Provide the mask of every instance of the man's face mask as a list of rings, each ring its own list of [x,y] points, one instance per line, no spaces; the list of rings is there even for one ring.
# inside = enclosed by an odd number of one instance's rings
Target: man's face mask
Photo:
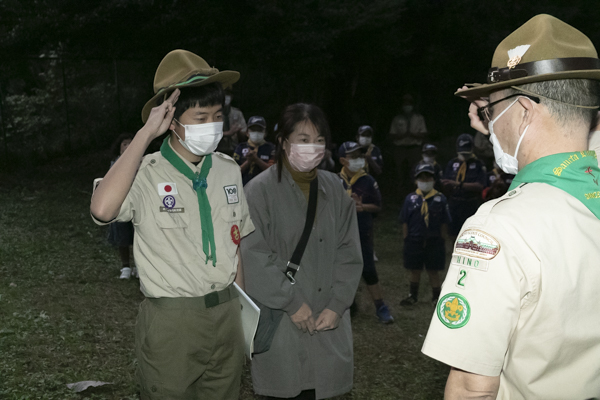
[[[223,122],[206,123],[202,124],[186,125],[181,124],[178,120],[174,120],[185,129],[185,140],[182,140],[177,133],[173,131],[178,138],[183,147],[185,148],[193,154],[199,156],[203,156],[214,152],[223,136]]]

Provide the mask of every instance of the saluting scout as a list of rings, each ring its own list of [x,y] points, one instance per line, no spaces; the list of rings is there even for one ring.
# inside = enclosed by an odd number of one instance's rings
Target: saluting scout
[[[239,73],[211,68],[201,57],[183,50],[174,50],[163,59],[157,70],[154,83],[155,96],[143,107],[142,118],[145,124],[100,184],[92,198],[91,213],[98,224],[132,220],[135,226],[134,252],[139,272],[141,289],[146,298],[141,304],[136,327],[136,354],[142,399],[208,398],[237,400],[244,354],[239,300],[232,284],[234,279],[242,285],[242,272],[238,265],[238,246],[242,238],[254,230],[245,197],[239,168],[234,160],[222,153],[213,153],[223,134],[222,109],[224,98],[223,86],[228,86],[239,80]],[[171,133],[164,141],[159,152],[141,158],[149,143],[169,129]]]
[[[444,394],[447,399],[470,398],[475,393],[482,399],[590,399],[600,397],[600,238],[600,199],[592,195],[600,190],[598,179],[600,175],[596,153],[588,149],[588,135],[598,110],[600,90],[600,61],[593,45],[583,33],[550,15],[537,15],[503,40],[496,49],[485,84],[462,88],[457,94],[471,101],[469,114],[472,128],[490,136],[497,165],[506,173],[516,175],[507,193],[500,198],[486,202],[463,226],[454,247],[451,264],[422,351],[427,355],[452,366]]]

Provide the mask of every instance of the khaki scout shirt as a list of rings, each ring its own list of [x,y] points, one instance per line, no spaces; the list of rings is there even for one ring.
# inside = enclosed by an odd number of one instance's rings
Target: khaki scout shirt
[[[508,192],[504,197],[483,204],[476,214],[466,221],[456,242],[449,270],[422,351],[427,355],[451,366],[480,375],[500,376],[498,399],[586,399],[600,396],[600,221],[579,200],[558,188],[542,183],[530,183]]]
[[[206,191],[211,208],[217,259],[216,267],[209,260],[208,264],[202,246],[202,233],[197,193],[192,189],[192,182],[171,165],[158,151],[144,157],[130,190],[115,221],[123,222],[132,220],[135,228],[135,236],[133,248],[135,261],[138,268],[142,292],[147,297],[199,297],[225,288],[233,282],[237,271],[237,249],[241,238],[252,232],[254,227],[249,215],[239,167],[233,159],[221,153],[213,153],[212,160],[213,164],[207,177],[208,186]],[[197,167],[180,157],[195,172],[200,172],[205,157]]]
[[[403,114],[396,116],[393,120],[390,129],[390,134],[400,135],[400,137],[393,140],[394,145],[399,146],[421,145],[424,138],[427,132],[427,130],[423,116],[416,113],[410,114],[410,124],[407,117]],[[408,133],[419,134],[420,139],[409,136]]]

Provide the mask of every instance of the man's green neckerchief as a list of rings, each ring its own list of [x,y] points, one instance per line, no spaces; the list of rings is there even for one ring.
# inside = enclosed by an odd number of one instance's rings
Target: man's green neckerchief
[[[203,250],[206,256],[206,263],[211,259],[213,266],[216,266],[217,258],[214,237],[214,231],[211,213],[211,207],[206,192],[207,186],[207,176],[212,166],[212,154],[205,155],[203,164],[199,173],[194,173],[186,164],[175,152],[168,144],[169,136],[163,142],[161,149],[162,156],[168,160],[179,172],[192,181],[192,187],[197,193],[201,223],[202,233],[202,244]]]
[[[600,169],[595,151],[588,150],[568,153],[561,153],[543,157],[525,166],[516,176],[513,180],[509,190],[513,189],[523,183],[539,182],[548,184],[563,190],[576,198],[584,204],[596,217],[600,219]]]

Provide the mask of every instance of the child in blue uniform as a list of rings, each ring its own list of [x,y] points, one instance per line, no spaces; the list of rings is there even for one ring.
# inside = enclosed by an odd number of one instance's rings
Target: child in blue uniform
[[[357,140],[360,145],[366,149],[365,156],[366,165],[365,166],[365,171],[374,177],[380,175],[383,169],[383,162],[382,153],[379,147],[372,143],[373,133],[372,127],[368,125],[363,125],[358,128],[357,136]]]
[[[418,300],[419,286],[421,273],[424,265],[429,277],[432,288],[432,305],[436,304],[440,295],[441,285],[439,274],[445,267],[445,240],[447,224],[451,221],[445,196],[434,188],[434,177],[435,171],[433,165],[426,163],[418,164],[415,172],[416,178],[417,190],[406,197],[399,218],[403,226],[404,248],[404,266],[409,271],[410,292],[409,296],[401,301],[401,305],[406,306],[415,304]]]
[[[434,168],[434,181],[435,179],[434,188],[441,192],[442,188],[441,180],[443,176],[443,170],[439,163],[437,163],[436,159],[438,151],[437,146],[428,143],[423,145],[422,150],[422,158],[417,164],[413,166],[412,173],[412,178],[415,179],[415,175],[416,169],[419,164],[426,163],[431,164]]]
[[[248,129],[247,133],[248,137],[248,141],[244,143],[240,143],[235,149],[233,157],[240,166],[242,174],[242,180],[244,185],[256,176],[269,167],[274,164],[275,145],[265,140],[266,130],[266,122],[264,118],[260,116],[253,116],[247,121]]]
[[[456,147],[458,156],[449,161],[445,169],[443,176],[442,183],[444,191],[448,197],[449,208],[452,219],[449,229],[449,233],[453,236],[457,236],[467,218],[475,214],[478,208],[482,203],[482,192],[487,183],[487,178],[486,169],[483,162],[476,157],[473,152],[474,145],[472,136],[468,134],[462,134],[457,138]]]
[[[363,260],[363,270],[362,275],[371,296],[375,304],[376,314],[380,321],[385,324],[394,322],[388,307],[384,302],[375,266],[373,248],[373,214],[381,211],[381,195],[377,183],[373,177],[365,172],[365,148],[354,142],[344,142],[339,150],[340,163],[344,166],[339,174],[343,185],[347,192],[354,200],[356,204],[357,215]]]

